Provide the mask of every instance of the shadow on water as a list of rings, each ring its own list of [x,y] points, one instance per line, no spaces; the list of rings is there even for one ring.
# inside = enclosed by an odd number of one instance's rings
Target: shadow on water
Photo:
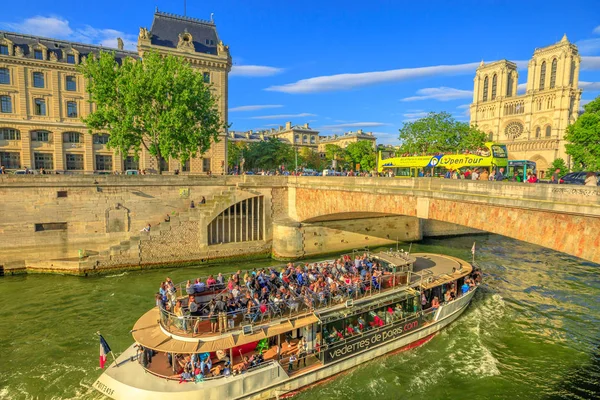
[[[574,399],[600,399],[600,339],[598,339],[598,343],[591,357],[589,364],[585,364],[565,372],[564,380],[556,384],[554,392],[543,399],[547,400]]]

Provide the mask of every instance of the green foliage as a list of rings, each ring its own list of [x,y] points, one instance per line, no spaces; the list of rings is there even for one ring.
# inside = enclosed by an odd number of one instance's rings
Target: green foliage
[[[573,171],[579,171],[583,170],[592,171],[596,171],[600,170],[600,96],[584,106],[584,113],[580,115],[576,122],[567,127],[567,133],[564,138],[569,142],[566,146],[566,151],[571,157]]]
[[[556,158],[552,163],[550,167],[550,172],[553,174],[556,169],[560,169],[560,174],[564,174],[568,172],[568,168],[564,159],[560,158]]]
[[[299,152],[299,165],[300,165],[306,168],[313,169],[317,171],[323,170],[327,164],[326,160],[322,159],[318,152],[304,146]]]
[[[372,143],[366,140],[362,140],[357,142],[351,143],[345,149],[349,159],[351,165],[350,169],[356,169],[356,164],[360,164],[360,170],[368,172],[375,170],[376,166],[376,153]]]
[[[289,144],[272,137],[264,141],[250,143],[246,152],[244,152],[245,158],[245,170],[257,169],[276,170],[279,166],[284,165],[287,170],[293,170],[295,163],[295,156],[293,147]]]
[[[91,131],[105,131],[111,134],[107,147],[119,150],[123,155],[133,152],[138,158],[143,146],[155,157],[160,168],[160,158],[178,158],[183,163],[190,158],[207,151],[213,141],[217,141],[219,132],[226,128],[220,117],[215,96],[211,92],[210,86],[204,83],[203,75],[197,72],[181,58],[173,56],[162,56],[155,52],[146,52],[142,62],[127,58],[120,66],[116,61],[113,53],[101,52],[98,59],[88,58],[86,63],[81,66],[81,71],[88,81],[87,90],[90,95],[90,101],[96,105],[96,110],[83,120]]]
[[[456,121],[449,113],[445,112],[436,113],[432,112],[425,117],[413,122],[405,123],[399,131],[400,133],[399,138],[401,142],[400,153],[421,154],[428,154],[440,152],[445,153],[451,153],[460,152],[464,150],[473,150],[483,147],[486,140],[486,134],[466,123]]]
[[[340,168],[347,162],[348,156],[345,149],[341,148],[339,145],[331,144],[325,144],[325,158],[330,166],[334,165],[333,164],[333,160],[336,160],[336,167]]]
[[[244,142],[238,142],[228,141],[228,165],[231,170],[233,168],[237,165],[241,170],[240,164],[243,158],[244,160],[248,151],[248,144]]]

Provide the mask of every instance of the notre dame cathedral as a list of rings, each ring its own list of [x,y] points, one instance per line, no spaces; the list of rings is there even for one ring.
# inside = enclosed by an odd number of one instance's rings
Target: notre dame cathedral
[[[518,86],[518,73],[516,64],[507,60],[502,60],[487,64],[481,63],[476,72],[474,83],[474,98],[470,108],[471,124],[476,125],[483,131],[489,134],[490,140],[507,144],[510,159],[536,161],[539,176],[547,175],[551,163],[557,158],[563,158],[567,163],[571,162],[565,152],[565,135],[567,126],[577,120],[580,103],[581,91],[578,87],[578,82],[581,59],[576,46],[568,41],[566,34],[558,43],[542,48],[535,49],[533,56],[528,65],[528,73],[525,94],[517,94]]]

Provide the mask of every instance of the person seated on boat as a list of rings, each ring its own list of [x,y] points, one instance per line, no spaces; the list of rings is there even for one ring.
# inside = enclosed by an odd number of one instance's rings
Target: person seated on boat
[[[209,290],[212,289],[217,282],[214,278],[213,275],[209,275],[208,280],[207,278],[206,284]]]
[[[451,293],[450,289],[447,289],[444,295],[444,301],[446,302],[450,302],[452,299]]]
[[[224,286],[224,278],[222,274],[222,273],[219,272],[217,277],[216,279],[216,283],[219,288],[225,287]]]
[[[476,281],[475,283],[475,279],[476,278],[472,277],[470,278],[469,279],[469,287],[471,288],[475,288],[473,287],[477,286]]]
[[[196,293],[195,292],[195,288],[191,281],[192,280],[188,280],[186,284],[186,292],[188,295]]]
[[[400,320],[402,319],[404,315],[403,310],[401,304],[397,303],[399,304],[396,304],[395,310],[394,312],[396,319]]]
[[[431,306],[432,310],[436,310],[438,309],[440,305],[439,300],[437,296],[435,296],[432,301],[431,304]]]
[[[179,383],[190,381],[192,378],[193,371],[189,365],[190,364],[186,365],[182,373],[180,374],[180,378]]]
[[[468,278],[466,278],[462,286],[461,287],[462,293],[463,295],[467,293],[469,293],[468,292],[470,288],[468,281]]]
[[[211,327],[211,333],[215,333],[217,332],[218,320],[218,312],[216,306],[216,302],[214,298],[212,298],[208,306],[209,311],[208,315]]]

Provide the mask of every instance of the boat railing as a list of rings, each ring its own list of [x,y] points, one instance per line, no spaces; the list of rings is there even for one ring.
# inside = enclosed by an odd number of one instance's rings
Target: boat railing
[[[181,383],[186,382],[194,382],[198,383],[206,381],[211,381],[219,379],[226,378],[234,376],[242,376],[247,373],[257,371],[264,368],[271,366],[277,363],[277,361],[273,359],[269,360],[266,360],[255,366],[249,368],[242,373],[234,374],[231,370],[229,375],[222,374],[215,376],[202,377],[196,380],[196,377],[186,378],[182,378],[180,374],[174,374],[169,376],[160,374],[146,367],[142,366],[145,372],[149,373],[157,377],[167,380],[176,381]]]
[[[193,315],[185,313],[178,315],[171,311],[161,307],[160,312],[160,322],[162,327],[170,333],[190,337],[199,337],[211,333],[221,333],[238,330],[247,325],[259,325],[278,320],[298,318],[316,311],[322,310],[349,300],[358,300],[372,296],[410,282],[410,273],[397,272],[376,277],[372,277],[370,281],[357,281],[347,284],[343,282],[336,282],[338,288],[336,292],[332,292],[328,286],[326,290],[317,293],[304,286],[300,294],[290,290],[288,299],[272,299],[264,304],[247,307],[242,307],[235,310],[219,312],[213,314],[207,313],[207,304],[203,304],[198,311],[199,315]],[[244,298],[250,291],[245,287],[240,292],[240,297]],[[215,332],[211,323],[215,323],[217,332]],[[221,294],[228,292],[226,288]]]

